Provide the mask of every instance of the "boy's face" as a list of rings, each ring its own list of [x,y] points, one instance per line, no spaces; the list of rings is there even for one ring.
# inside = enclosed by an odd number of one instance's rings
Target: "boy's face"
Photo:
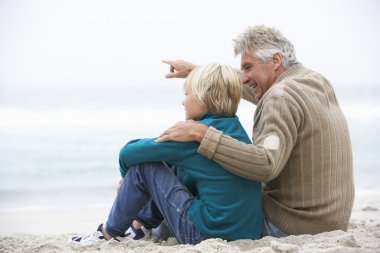
[[[196,120],[199,116],[207,111],[207,109],[201,104],[200,104],[196,98],[196,97],[190,89],[186,90],[185,91],[185,97],[182,103],[184,107],[186,120]]]

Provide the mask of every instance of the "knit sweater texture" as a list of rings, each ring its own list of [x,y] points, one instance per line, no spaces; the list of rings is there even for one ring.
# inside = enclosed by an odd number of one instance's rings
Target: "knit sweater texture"
[[[188,209],[187,214],[192,222],[204,237],[211,238],[219,237],[226,240],[247,239],[259,239],[261,235],[263,214],[261,195],[261,183],[243,178],[226,171],[214,161],[208,159],[197,152],[199,146],[199,142],[177,142],[171,141],[158,143],[149,138],[133,140],[126,144],[120,151],[120,158],[121,168],[127,168],[134,164],[159,161],[164,161],[177,167],[177,176],[181,182],[194,196]],[[205,113],[198,122],[219,129],[229,136],[245,143],[251,143],[250,139],[236,116],[230,117]],[[121,176],[125,177],[126,171],[121,169]]]
[[[280,75],[274,84],[264,95],[257,104],[255,113],[252,138],[255,144],[246,144],[225,135],[213,127],[209,127],[198,150],[199,153],[219,163],[227,170],[242,177],[263,182],[263,203],[265,216],[278,227],[290,234],[314,234],[327,231],[338,230],[347,230],[354,199],[353,165],[351,145],[348,126],[336,98],[335,93],[329,81],[319,73],[306,68],[300,64],[296,64]],[[254,103],[254,97],[250,86],[244,86],[243,98]]]

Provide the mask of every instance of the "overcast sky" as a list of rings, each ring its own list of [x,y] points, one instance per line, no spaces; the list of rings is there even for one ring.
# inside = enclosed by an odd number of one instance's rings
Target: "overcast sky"
[[[40,1],[0,0],[0,87],[18,85],[28,87],[39,85],[53,86],[58,85],[110,86],[125,85],[154,85],[158,82],[163,82],[167,67],[161,63],[162,59],[185,59],[200,64],[219,62],[239,67],[240,57],[234,57],[232,40],[248,26],[259,24],[277,27],[293,42],[300,62],[322,73],[336,85],[349,85],[380,84],[379,66],[380,50],[380,1],[359,0],[273,1],[236,0],[232,1],[218,0],[213,1],[199,0],[186,1],[170,0],[111,1],[87,0],[52,0]]]
[[[164,78],[169,68],[160,61],[166,59],[184,59],[199,64],[218,62],[240,68],[240,58],[234,56],[232,40],[249,26],[261,24],[277,27],[293,42],[300,62],[326,76],[337,89],[338,98],[347,117],[351,132],[355,159],[359,172],[370,175],[373,181],[365,181],[365,185],[375,185],[379,180],[371,176],[378,163],[373,151],[378,149],[378,133],[380,118],[379,94],[380,90],[380,0],[229,0],[103,0],[0,0],[0,127],[7,138],[2,147],[8,152],[9,142],[16,150],[27,148],[49,150],[54,147],[77,153],[75,143],[102,138],[110,144],[112,135],[116,136],[122,132],[124,137],[114,137],[114,142],[130,138],[158,135],[164,129],[184,117],[181,103],[183,99],[182,80],[168,80]],[[253,110],[251,104],[242,101],[238,114],[248,133],[252,131]],[[374,137],[363,139],[363,132]]]

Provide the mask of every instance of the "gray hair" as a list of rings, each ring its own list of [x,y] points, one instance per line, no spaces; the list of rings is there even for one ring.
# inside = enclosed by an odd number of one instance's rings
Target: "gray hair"
[[[266,62],[272,58],[274,54],[279,53],[283,56],[282,66],[286,69],[298,63],[293,45],[287,38],[285,38],[279,30],[275,28],[270,28],[263,25],[259,25],[257,26],[250,26],[245,32],[241,34],[234,40],[235,44],[235,55],[238,55],[248,51],[252,52],[258,58],[264,62]]]

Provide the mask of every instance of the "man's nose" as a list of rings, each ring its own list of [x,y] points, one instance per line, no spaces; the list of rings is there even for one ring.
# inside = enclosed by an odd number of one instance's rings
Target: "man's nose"
[[[241,76],[241,81],[244,85],[245,84],[249,82],[249,76],[248,75],[243,73]]]

